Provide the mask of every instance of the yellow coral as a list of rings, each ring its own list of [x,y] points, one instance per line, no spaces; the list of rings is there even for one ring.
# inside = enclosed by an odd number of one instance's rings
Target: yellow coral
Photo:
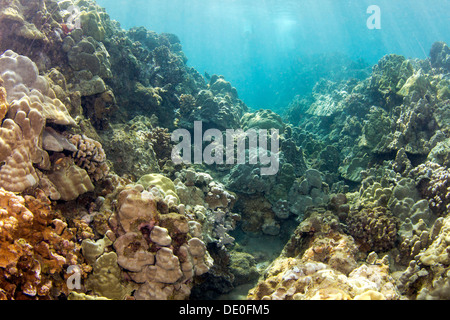
[[[99,41],[103,41],[105,36],[105,31],[101,23],[101,19],[99,14],[95,11],[90,11],[88,12],[82,11],[80,15],[80,17],[82,28],[83,31],[86,36],[92,36],[95,40]]]
[[[4,118],[8,110],[8,105],[6,97],[6,90],[2,87],[0,87],[0,121]],[[0,86],[3,84],[3,81],[0,77]]]
[[[154,186],[164,193],[164,196],[172,196],[176,198],[178,203],[179,203],[179,198],[175,190],[175,187],[173,181],[168,178],[160,174],[148,174],[143,176],[139,179],[137,183],[140,184],[146,188]]]
[[[443,221],[443,224],[438,235],[434,240],[428,247],[420,256],[420,261],[423,265],[428,266],[433,266],[441,264],[446,265],[446,266],[450,264],[450,258],[448,253],[450,250],[450,217],[446,217]]]
[[[317,291],[314,296],[309,299],[312,300],[351,300],[351,298],[349,294],[339,289],[335,288],[325,288]]]
[[[59,290],[66,291],[65,283],[57,280],[54,275],[63,271],[63,267],[69,265],[83,265],[78,262],[79,250],[72,233],[62,220],[58,219],[58,213],[52,210],[51,203],[43,194],[38,192],[37,197],[27,196],[21,197],[0,187],[0,299],[22,299],[51,298],[52,289],[56,286]]]

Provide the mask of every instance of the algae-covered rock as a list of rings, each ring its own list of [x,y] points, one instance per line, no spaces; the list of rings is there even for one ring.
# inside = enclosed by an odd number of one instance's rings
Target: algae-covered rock
[[[142,117],[136,117],[126,123],[112,124],[108,130],[101,131],[102,137],[102,145],[108,158],[112,163],[114,172],[120,175],[126,174],[137,179],[149,172],[158,173],[160,169],[157,156],[153,149],[148,133],[153,130],[152,118]]]
[[[80,91],[81,96],[90,96],[96,94],[106,92],[106,86],[104,80],[112,78],[110,58],[109,54],[103,43],[98,41],[93,36],[82,37],[82,32],[79,28],[70,33],[70,35],[64,38],[62,47],[63,51],[67,52],[68,63],[74,71],[69,88],[73,91]]]
[[[427,91],[430,87],[430,84],[428,80],[425,75],[424,75],[419,71],[407,79],[405,83],[398,92],[398,94],[404,97],[406,97],[410,95],[415,91],[421,96],[423,96]]]
[[[231,83],[227,81],[221,76],[213,75],[211,78],[210,82],[209,87],[212,92],[216,94],[227,94],[231,96],[233,98],[238,98],[237,92],[236,88],[232,87]]]
[[[361,182],[362,178],[361,171],[367,169],[370,159],[370,157],[367,153],[361,156],[357,156],[353,158],[348,162],[341,165],[338,170],[342,177],[348,180],[355,182]]]
[[[428,153],[427,161],[431,161],[447,167],[450,167],[450,138],[448,138],[443,141],[437,143],[435,147],[431,150],[429,154]]]
[[[83,11],[80,15],[81,25],[84,35],[88,36],[92,36],[95,40],[99,41],[103,41],[105,38],[105,31],[101,23],[101,19],[99,14],[95,11],[91,11],[87,12]]]
[[[248,253],[243,252],[230,251],[230,270],[233,274],[235,278],[233,284],[235,286],[242,284],[248,283],[258,278],[259,275],[256,266],[256,262],[254,257]]]
[[[446,79],[442,79],[438,82],[437,87],[437,96],[438,100],[443,101],[450,99],[450,80]]]
[[[377,107],[372,107],[366,117],[367,121],[366,120],[364,124],[362,130],[362,136],[360,137],[359,144],[360,147],[367,147],[373,150],[379,145],[386,135],[390,132],[391,128],[391,122],[390,118],[388,114],[384,109]]]
[[[369,87],[378,97],[381,98],[380,102],[385,106],[389,108],[400,103],[402,97],[397,95],[398,91],[403,87],[409,77],[410,78],[414,73],[414,69],[410,61],[407,60],[402,56],[394,54],[389,54],[380,59],[377,65],[374,65]]]
[[[435,108],[436,111],[433,113],[433,117],[437,124],[440,128],[450,127],[450,107],[449,109],[450,103],[450,99],[447,99],[437,104]]]
[[[392,92],[396,92],[403,86],[407,79],[413,75],[414,70],[412,64],[408,61],[402,56],[394,54],[389,54],[380,59],[377,65],[374,66],[371,81],[371,85],[384,95],[388,94]]]
[[[446,43],[442,42],[435,42],[432,46],[430,53],[431,65],[435,68],[442,68],[448,72],[450,72],[450,49]]]
[[[221,130],[243,128],[240,124],[240,120],[242,116],[248,109],[244,102],[236,97],[238,96],[234,91],[229,82],[225,81],[222,76],[212,76],[209,86],[210,89],[205,89],[199,90],[195,98],[188,95],[184,95],[180,111],[181,118],[179,120],[180,127],[187,128],[192,128],[194,121],[202,121],[204,126],[216,128]]]
[[[327,204],[329,200],[328,192],[323,181],[322,173],[315,169],[308,169],[304,174],[302,179],[297,179],[293,184],[289,191],[288,198],[289,210],[295,215],[301,217],[309,206],[323,206]]]
[[[382,136],[377,146],[373,151],[380,153],[385,153],[399,150],[403,147],[407,153],[421,155],[427,155],[433,146],[433,138],[439,127],[433,116],[436,107],[434,102],[430,102],[425,97],[415,102],[405,103],[395,108],[396,115],[390,117],[392,126],[389,133]]]
[[[313,96],[315,101],[311,104],[306,112],[311,115],[323,117],[328,117],[340,112],[342,112],[346,105],[345,101],[350,95],[351,88],[346,81],[334,82],[329,80],[321,79],[314,87],[313,92]]]

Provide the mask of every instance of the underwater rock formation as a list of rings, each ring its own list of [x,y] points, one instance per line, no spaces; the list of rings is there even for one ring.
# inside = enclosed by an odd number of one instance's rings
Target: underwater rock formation
[[[430,60],[432,67],[437,68],[442,68],[444,71],[449,72],[450,70],[450,49],[446,43],[442,42],[435,42],[432,46],[430,50]]]

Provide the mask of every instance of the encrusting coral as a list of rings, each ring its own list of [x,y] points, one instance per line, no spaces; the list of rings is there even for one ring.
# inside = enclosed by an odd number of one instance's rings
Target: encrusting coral
[[[82,266],[83,274],[90,270],[88,266],[84,265],[73,229],[69,228],[59,213],[53,209],[48,199],[41,193],[37,198],[30,196],[22,197],[0,188],[0,272],[1,276],[0,285],[0,299],[52,299],[55,290],[68,295],[68,289],[65,281],[58,280],[59,274],[72,264]]]

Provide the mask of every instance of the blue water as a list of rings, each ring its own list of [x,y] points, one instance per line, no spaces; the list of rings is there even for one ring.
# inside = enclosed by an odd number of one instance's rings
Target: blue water
[[[127,29],[136,26],[143,26],[158,33],[167,32],[176,34],[181,40],[189,64],[202,73],[224,75],[237,89],[240,97],[251,109],[268,108],[275,110],[285,107],[296,94],[307,94],[320,76],[327,75],[327,70],[336,67],[333,57],[339,57],[339,61],[356,61],[358,66],[373,65],[385,54],[394,53],[413,58],[426,58],[433,42],[438,41],[450,42],[450,0],[133,0],[97,0],[98,4],[106,8],[111,18],[120,22],[122,28]],[[366,9],[371,5],[377,5],[380,9],[381,29],[369,29],[365,23],[371,15]]]

